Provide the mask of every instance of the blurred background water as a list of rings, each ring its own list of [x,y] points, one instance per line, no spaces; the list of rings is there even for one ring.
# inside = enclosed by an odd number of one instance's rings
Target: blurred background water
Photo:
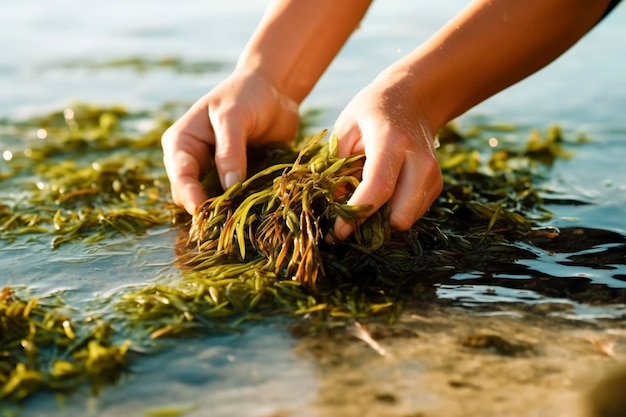
[[[71,0],[23,0],[19,2],[0,1],[0,118],[17,119],[63,108],[75,101],[109,104],[122,103],[133,109],[155,109],[167,102],[191,102],[206,93],[232,70],[237,58],[265,8],[267,0],[241,0],[236,2],[148,0],[95,2]],[[588,135],[593,142],[577,149],[574,159],[558,161],[549,184],[564,194],[593,203],[581,206],[550,206],[556,215],[551,224],[557,227],[580,227],[604,230],[626,236],[626,109],[626,8],[618,7],[607,19],[552,65],[468,112],[458,120],[463,127],[482,121],[511,123],[524,128],[545,128],[558,122],[569,135]],[[146,359],[122,388],[110,388],[101,400],[68,404],[62,415],[131,415],[151,406],[194,403],[201,410],[211,409],[211,416],[266,415],[282,407],[298,407],[309,402],[317,386],[315,366],[292,352],[293,340],[279,322],[255,326],[243,335],[218,337],[207,341],[188,341],[162,356]],[[62,249],[52,254],[48,246],[0,244],[1,285],[23,285],[45,292],[64,290],[75,306],[120,287],[178,273],[166,264],[173,259],[174,231],[158,230],[138,239],[110,243],[81,254]],[[322,109],[317,127],[329,127],[349,100],[387,65],[422,42],[468,2],[457,0],[423,3],[395,0],[375,1],[363,23],[302,106],[306,109]],[[518,261],[530,270],[555,277],[582,277],[594,284],[614,288],[626,288],[626,266],[619,263],[597,267],[569,262],[570,253],[557,258],[546,252],[534,260]],[[471,274],[455,277],[459,284],[441,285],[438,295],[468,306],[492,302],[539,302],[550,297],[486,283],[471,285],[477,277]],[[175,57],[183,62],[202,64],[203,72],[176,71],[169,67],[139,71],[130,66],[96,68],[98,64],[133,58],[152,60]],[[53,415],[54,399],[44,396],[29,404],[28,416]],[[579,305],[579,314],[623,314],[623,304],[596,311]],[[579,255],[609,250],[610,245],[581,248]],[[503,281],[529,277],[503,274],[497,278]],[[197,410],[189,415],[206,415]]]

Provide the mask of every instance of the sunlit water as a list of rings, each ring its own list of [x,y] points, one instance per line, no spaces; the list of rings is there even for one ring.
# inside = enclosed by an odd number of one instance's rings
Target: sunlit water
[[[0,3],[0,118],[18,118],[64,107],[76,100],[101,104],[124,103],[135,109],[153,109],[168,101],[192,102],[228,75],[267,2],[256,0],[232,2],[210,1],[181,3],[162,0],[80,2],[75,0],[25,1]],[[594,141],[577,149],[574,159],[557,162],[548,184],[564,195],[591,203],[583,206],[553,205],[555,217],[549,224],[561,228],[580,227],[610,231],[622,236],[626,235],[626,137],[626,59],[626,8],[620,8],[553,65],[475,108],[460,119],[463,125],[471,125],[473,121],[510,122],[523,127],[545,128],[557,122],[571,135],[586,134]],[[296,408],[308,402],[317,384],[313,365],[292,352],[293,341],[280,322],[255,325],[242,334],[183,342],[163,354],[140,361],[130,380],[107,390],[101,399],[68,403],[63,415],[130,415],[149,408],[173,404],[198,407],[188,415],[204,415],[209,408],[212,416],[265,415],[282,408]],[[0,242],[1,285],[21,285],[45,293],[62,292],[64,299],[77,308],[122,287],[178,274],[172,266],[174,233],[162,229],[130,242],[120,240],[77,253],[70,248],[52,252],[46,242],[10,246]],[[361,26],[302,107],[323,109],[318,127],[329,127],[350,98],[383,68],[427,38],[466,2],[458,1],[419,3],[396,0],[377,1]],[[561,302],[574,304],[574,313],[586,318],[623,315],[623,305],[593,308],[576,301],[506,284],[529,279],[529,274],[503,273],[486,280],[481,274],[466,273],[438,286],[439,297],[453,299],[467,308],[497,302]],[[626,266],[622,263],[598,266],[572,261],[572,256],[607,252],[611,247],[624,248],[622,243],[577,248],[576,252],[559,254],[537,249],[537,258],[516,263],[530,273],[555,278],[579,277],[594,285],[616,288],[626,288]],[[151,59],[174,56],[188,62],[214,62],[214,70],[201,74],[183,74],[164,68],[141,73],[129,68],[87,69],[78,62],[100,63],[132,57]],[[44,395],[29,404],[29,416],[53,416],[54,400]]]

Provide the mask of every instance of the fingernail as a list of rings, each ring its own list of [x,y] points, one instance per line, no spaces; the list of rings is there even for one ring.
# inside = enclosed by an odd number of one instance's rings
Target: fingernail
[[[241,179],[237,172],[233,171],[228,171],[224,176],[224,184],[225,188],[229,188],[233,185],[239,182]]]
[[[193,215],[191,216],[195,215],[197,208],[198,207],[194,204],[192,203],[188,203],[184,205],[184,207],[188,214]]]

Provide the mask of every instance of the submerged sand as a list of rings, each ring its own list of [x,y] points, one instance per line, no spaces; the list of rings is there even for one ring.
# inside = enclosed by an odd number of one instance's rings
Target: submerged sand
[[[532,305],[507,303],[500,311],[491,304],[489,312],[470,311],[439,303],[428,304],[405,310],[396,324],[370,323],[362,326],[362,330],[336,330],[302,337],[297,348],[300,354],[314,360],[318,366],[320,387],[305,415],[336,416],[458,417],[465,416],[500,417],[609,417],[626,415],[626,385],[607,380],[608,376],[626,381],[626,368],[621,367],[626,360],[626,327],[623,320],[616,318],[586,320],[577,315],[570,315],[571,305],[554,303]],[[285,410],[276,411],[271,416],[301,416],[304,410]],[[618,407],[612,412],[606,411],[607,405]]]

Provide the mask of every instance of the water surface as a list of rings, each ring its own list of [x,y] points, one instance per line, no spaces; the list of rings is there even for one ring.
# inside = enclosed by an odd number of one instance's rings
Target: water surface
[[[101,104],[123,103],[135,109],[155,109],[167,101],[191,102],[205,93],[228,74],[268,1],[248,0],[232,3],[213,0],[188,3],[140,0],[130,3],[117,0],[89,4],[75,0],[0,2],[0,118],[16,119],[66,107],[76,100]],[[558,161],[548,182],[556,192],[590,203],[585,205],[550,205],[556,216],[549,224],[561,228],[601,229],[622,237],[626,235],[626,121],[625,59],[626,8],[620,8],[554,64],[480,105],[459,119],[462,126],[484,121],[512,123],[526,129],[559,123],[569,135],[587,134],[593,142],[577,148],[573,159]],[[28,404],[26,416],[63,415],[138,415],[150,407],[177,405],[194,407],[187,415],[231,416],[236,415],[264,416],[287,408],[304,410],[297,415],[318,415],[308,408],[320,384],[315,363],[293,352],[295,342],[282,321],[254,325],[241,334],[180,342],[162,354],[139,361],[135,373],[119,387],[110,387],[101,399],[68,401],[65,411],[56,413],[55,399],[43,394]],[[47,241],[16,245],[0,242],[1,285],[22,285],[43,293],[62,292],[64,299],[78,307],[97,297],[102,297],[124,286],[175,276],[179,273],[171,265],[176,232],[163,228],[140,238],[111,241],[85,251],[70,247],[52,252]],[[559,287],[573,277],[601,289],[626,289],[626,266],[623,258],[607,256],[625,248],[624,243],[582,243],[568,253],[536,249],[537,258],[517,261],[515,269],[487,277],[480,273],[459,275],[437,287],[438,295],[468,309],[493,303],[571,303],[574,313],[586,318],[624,315],[623,303],[591,307],[582,300],[527,287],[526,283],[539,276]],[[398,0],[376,1],[364,22],[302,106],[323,110],[317,127],[329,127],[353,95],[386,66],[424,40],[466,3],[458,0],[421,4]],[[130,66],[95,65],[136,58],[153,61],[172,56],[184,62],[203,63],[209,70],[199,73],[177,71],[167,67],[139,71]]]

